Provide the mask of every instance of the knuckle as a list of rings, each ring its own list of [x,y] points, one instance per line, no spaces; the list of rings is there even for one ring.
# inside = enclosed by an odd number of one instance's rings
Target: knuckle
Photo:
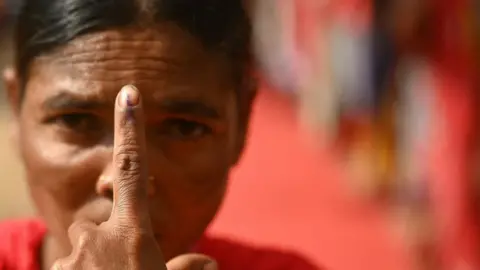
[[[57,260],[50,269],[53,270],[66,270],[75,269],[73,261],[69,259],[59,259],[61,260]]]
[[[93,240],[94,236],[93,234],[93,230],[91,229],[89,224],[81,221],[77,221],[72,224],[68,229],[68,234],[76,239],[76,246],[80,248],[83,247]]]
[[[115,159],[116,165],[119,170],[126,173],[135,175],[140,170],[141,158],[138,152],[138,147],[130,146],[121,146],[120,145],[119,150],[116,154]]]
[[[77,233],[78,232],[83,230],[83,224],[77,221],[75,222],[74,222],[70,225],[68,229],[68,233],[69,235],[73,235]]]
[[[94,238],[91,233],[90,233],[87,231],[81,231],[78,236],[76,245],[77,249],[82,250],[87,249],[90,244],[93,240]]]
[[[58,262],[55,262],[51,268],[51,270],[62,270],[66,269],[61,263],[57,261]]]

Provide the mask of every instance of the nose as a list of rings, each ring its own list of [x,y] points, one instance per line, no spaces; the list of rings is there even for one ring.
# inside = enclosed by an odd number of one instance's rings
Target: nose
[[[111,164],[109,164],[102,174],[99,177],[96,186],[96,193],[101,196],[108,198],[108,199],[113,200],[113,184],[114,178],[113,169]]]

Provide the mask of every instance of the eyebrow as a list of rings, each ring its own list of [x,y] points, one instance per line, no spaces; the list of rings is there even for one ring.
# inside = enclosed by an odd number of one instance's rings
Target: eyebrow
[[[49,98],[43,102],[42,107],[47,110],[92,110],[106,108],[109,106],[108,103],[97,100],[90,100],[67,93],[63,92],[55,95]]]
[[[194,100],[171,99],[173,100],[165,100],[160,102],[157,106],[159,110],[169,114],[186,115],[193,115],[202,117],[207,118],[215,119],[219,119],[220,115],[217,110],[210,106],[202,102]]]
[[[191,115],[213,119],[220,119],[220,114],[216,109],[200,101],[176,98],[178,99],[169,99],[163,100],[153,106],[160,111],[167,114],[182,115]],[[80,110],[78,111],[96,110],[108,108],[112,106],[109,102],[107,102],[96,100],[91,100],[68,93],[63,92],[46,99],[42,105],[45,110],[57,111]]]

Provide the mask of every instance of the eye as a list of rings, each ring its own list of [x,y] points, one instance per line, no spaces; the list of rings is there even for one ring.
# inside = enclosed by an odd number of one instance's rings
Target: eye
[[[171,118],[173,119],[168,119],[162,122],[160,128],[160,133],[167,136],[171,137],[175,139],[184,140],[195,140],[212,133],[212,129],[206,125],[198,122],[182,119],[175,119]]]
[[[82,133],[86,133],[94,131],[98,131],[101,126],[100,119],[93,114],[81,113],[73,113],[69,114],[65,114],[57,116],[51,119],[50,122],[53,122],[61,127],[77,132]]]

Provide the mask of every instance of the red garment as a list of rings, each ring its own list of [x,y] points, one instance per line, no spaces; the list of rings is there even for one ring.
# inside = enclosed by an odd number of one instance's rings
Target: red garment
[[[310,264],[303,259],[293,254],[284,252],[267,249],[254,248],[244,245],[224,240],[208,238],[204,238],[197,246],[197,251],[212,257],[216,259],[219,265],[219,269],[236,270],[241,270],[245,269],[256,270],[318,270],[318,268]],[[39,252],[42,240],[46,232],[46,228],[42,222],[38,220],[22,220],[20,221],[11,221],[0,224],[0,270],[39,270]]]
[[[472,175],[471,167],[472,151],[476,151],[474,144],[479,140],[475,131],[478,127],[477,115],[478,89],[478,71],[475,66],[475,53],[470,45],[471,34],[465,25],[475,23],[467,21],[472,2],[468,0],[451,1],[445,0],[432,0],[435,16],[436,31],[432,49],[436,90],[437,110],[436,137],[433,141],[432,177],[433,202],[439,239],[439,246],[445,269],[480,269],[480,258],[479,254],[480,244],[480,228],[478,222],[474,199],[474,191],[471,187]]]
[[[480,269],[480,259],[478,255],[479,245],[479,231],[470,186],[469,166],[471,147],[469,138],[472,134],[474,111],[473,95],[468,80],[462,79],[447,72],[439,72],[436,77],[437,93],[437,108],[439,122],[435,128],[436,137],[432,146],[433,159],[431,165],[431,182],[433,193],[433,204],[439,239],[439,250],[442,257],[443,269]],[[470,268],[461,267],[467,264]]]

